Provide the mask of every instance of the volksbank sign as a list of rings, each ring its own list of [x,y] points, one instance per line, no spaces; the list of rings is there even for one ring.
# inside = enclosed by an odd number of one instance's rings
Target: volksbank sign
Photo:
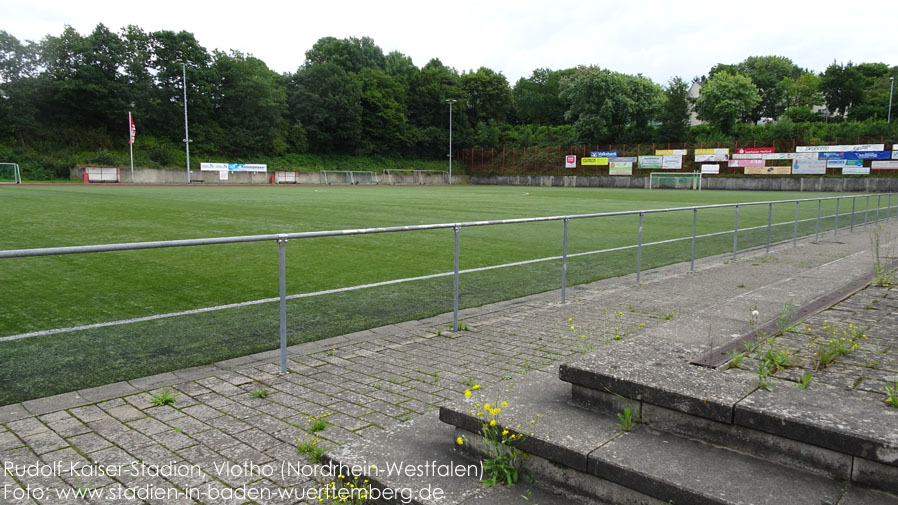
[[[246,172],[267,172],[267,164],[253,164],[231,163],[201,163],[201,171],[211,171]]]

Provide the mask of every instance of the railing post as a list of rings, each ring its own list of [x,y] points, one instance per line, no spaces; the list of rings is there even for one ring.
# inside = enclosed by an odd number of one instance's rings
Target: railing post
[[[736,258],[736,254],[738,242],[738,231],[739,211],[739,207],[737,204],[735,207],[734,236],[733,243],[733,260],[737,259]]]
[[[887,208],[887,214],[886,218],[887,220],[891,219],[891,194],[888,195]]]
[[[834,222],[834,236],[837,236],[838,228],[839,209],[840,205],[840,198],[836,197],[836,206]]]
[[[643,223],[644,213],[640,212],[639,215],[638,236],[637,251],[637,265],[636,278],[638,284],[640,282],[641,270],[641,261],[642,243]]]
[[[880,219],[881,198],[881,193],[880,195],[878,195],[877,203],[876,216],[877,223]]]
[[[868,222],[869,202],[869,195],[866,195],[865,204],[864,224],[864,228],[866,228]]]
[[[793,236],[793,246],[794,248],[797,244],[798,225],[799,219],[799,210],[800,202],[796,200],[795,213],[794,229]]]
[[[453,289],[453,331],[458,331],[459,284],[459,238],[460,226],[455,224],[454,229],[454,266]]]
[[[563,221],[563,240],[562,271],[561,294],[561,299],[563,305],[566,299],[566,284],[567,262],[568,225],[570,219],[566,218]]]
[[[771,238],[772,214],[772,203],[769,203],[768,216],[767,236],[766,247],[766,253],[769,253]]]
[[[277,240],[279,251],[279,283],[280,305],[280,352],[281,374],[287,374],[287,349],[286,326],[286,269],[285,246],[287,241],[286,235],[281,234]]]
[[[696,233],[697,217],[698,209],[694,207],[693,211],[694,211],[692,231],[691,256],[690,267],[690,271],[694,271],[695,253],[696,237]]]
[[[819,229],[821,213],[822,200],[818,198],[818,205],[816,222],[815,229],[815,242],[819,242]]]
[[[850,219],[850,232],[853,232],[853,223],[855,211],[856,201],[856,197],[852,197],[852,207]]]

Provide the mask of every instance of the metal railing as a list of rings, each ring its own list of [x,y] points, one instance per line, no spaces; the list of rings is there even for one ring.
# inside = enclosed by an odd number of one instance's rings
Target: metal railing
[[[772,227],[793,224],[792,243],[797,246],[799,222],[815,220],[815,242],[821,236],[820,223],[822,218],[834,217],[833,235],[838,233],[839,203],[848,198],[852,201],[849,229],[854,230],[857,201],[861,197],[865,201],[863,227],[869,223],[870,197],[877,198],[875,221],[879,221],[883,196],[887,197],[886,220],[892,217],[892,196],[897,194],[866,194],[860,195],[681,207],[556,216],[421,225],[307,232],[112,244],[10,250],[0,250],[0,258],[18,258],[135,250],[273,241],[278,244],[280,323],[280,364],[282,373],[287,373],[286,300],[292,298],[339,292],[453,275],[453,329],[458,331],[459,293],[459,277],[461,273],[476,272],[548,261],[561,260],[561,303],[566,302],[567,264],[569,258],[636,248],[636,281],[640,282],[642,266],[642,248],[649,246],[691,240],[690,271],[694,271],[697,239],[733,233],[732,259],[737,257],[739,232],[766,228],[765,252],[770,251]],[[448,272],[309,293],[286,296],[286,245],[289,240],[431,230],[452,229],[454,236],[454,270]],[[463,270],[459,270],[459,236],[462,228],[544,222],[561,221],[563,225],[562,255],[547,257]],[[568,254],[568,225],[571,220],[603,218],[638,215],[637,244]],[[693,210],[692,235],[688,236],[643,243],[643,224],[647,215]],[[701,234],[696,234],[699,210],[734,208],[734,229]],[[767,225],[739,228],[739,207],[763,206],[768,205]],[[773,223],[773,205],[795,203],[795,217],[793,221]],[[799,220],[799,209],[802,202],[817,202],[816,218]],[[821,216],[822,202],[835,199],[836,211],[834,216]],[[898,200],[894,211],[898,212]],[[256,302],[276,301],[269,299]]]

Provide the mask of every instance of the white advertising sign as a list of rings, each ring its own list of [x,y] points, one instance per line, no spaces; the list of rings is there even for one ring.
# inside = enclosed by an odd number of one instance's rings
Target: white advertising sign
[[[891,153],[891,157],[894,161],[894,159],[898,159],[898,145],[894,145],[893,147],[893,151]]]
[[[664,155],[662,159],[662,169],[682,169],[682,161],[683,157],[679,155]]]
[[[871,161],[871,169],[898,169],[898,161],[894,161],[888,160],[890,161]]]
[[[753,154],[734,154],[731,159],[738,160],[759,160],[763,159],[764,154],[758,153]]]
[[[841,171],[842,175],[870,175],[870,167],[856,166],[844,166]]]
[[[565,168],[576,168],[577,162],[577,156],[575,155],[566,155],[565,158]]]
[[[827,164],[825,160],[793,160],[792,174],[811,175],[822,175],[826,173]]]
[[[859,144],[855,145],[846,145],[824,146],[796,146],[796,153],[811,152],[817,153],[822,152],[841,152],[864,151],[885,151],[885,144]]]
[[[701,174],[719,174],[719,170],[720,166],[716,164],[701,164]]]
[[[694,156],[695,162],[721,162],[729,160],[729,154],[697,154]]]

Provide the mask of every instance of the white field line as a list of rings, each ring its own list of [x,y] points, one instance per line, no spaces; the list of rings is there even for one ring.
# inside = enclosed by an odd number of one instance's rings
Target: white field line
[[[227,304],[148,316],[54,329],[37,331],[1,337],[0,342],[107,327],[204,313],[262,304],[278,302],[281,298],[275,297],[236,303]],[[324,290],[313,292],[288,295],[286,299],[297,299],[358,290],[416,281],[452,276],[454,271],[378,282],[348,287]],[[534,259],[482,267],[460,270],[459,274],[473,273],[551,261],[562,260],[563,256],[552,256]],[[568,258],[578,257],[637,248],[636,244],[626,246],[569,254]],[[692,239],[691,235],[687,237],[669,239],[641,244],[644,247],[670,243]],[[733,231],[731,230],[696,235],[696,239],[729,234]],[[739,228],[739,232],[766,228],[767,224],[753,227]],[[770,226],[794,225],[794,221],[774,223]],[[799,220],[799,222],[816,221],[815,217]],[[821,220],[834,217],[834,215],[821,216]],[[864,223],[855,225],[861,227]]]

